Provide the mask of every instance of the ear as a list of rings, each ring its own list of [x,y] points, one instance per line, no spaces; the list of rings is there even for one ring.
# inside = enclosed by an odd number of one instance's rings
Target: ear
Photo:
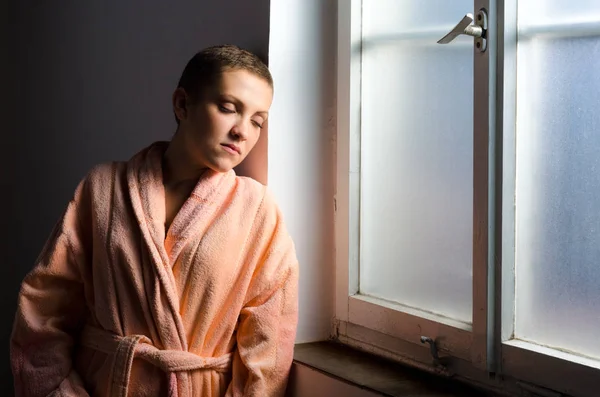
[[[185,90],[181,86],[174,91],[172,98],[173,111],[178,120],[181,121],[187,118],[188,112],[189,98]]]

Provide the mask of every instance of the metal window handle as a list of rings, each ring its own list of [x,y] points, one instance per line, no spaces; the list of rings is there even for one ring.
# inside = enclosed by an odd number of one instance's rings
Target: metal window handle
[[[441,44],[447,44],[451,42],[460,35],[466,35],[474,37],[476,48],[483,53],[487,47],[486,37],[487,29],[487,12],[483,9],[477,13],[477,17],[474,19],[473,15],[469,13],[465,15],[461,21],[447,34],[436,43]]]
[[[421,336],[420,339],[421,343],[425,344],[425,343],[429,344],[430,348],[430,352],[432,356],[433,360],[433,364],[436,366],[440,366],[441,365],[439,356],[437,346],[435,341],[429,337],[423,336]]]

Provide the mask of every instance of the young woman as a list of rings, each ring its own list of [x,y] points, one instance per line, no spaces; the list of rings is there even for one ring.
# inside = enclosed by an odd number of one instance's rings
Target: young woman
[[[267,119],[273,96],[273,80],[266,66],[254,55],[231,45],[207,48],[191,58],[171,99],[178,126],[171,141],[152,144],[126,162],[116,162],[95,167],[79,185],[64,214],[22,286],[11,341],[11,359],[17,396],[283,396],[292,359],[297,320],[298,265],[293,243],[286,230],[279,209],[266,187],[250,179],[236,176],[233,170],[252,150]]]

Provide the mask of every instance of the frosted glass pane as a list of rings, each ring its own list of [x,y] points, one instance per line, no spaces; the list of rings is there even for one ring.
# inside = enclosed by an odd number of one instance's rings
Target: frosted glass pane
[[[421,31],[438,31],[442,34],[430,43],[433,44],[450,30],[468,12],[473,12],[473,0],[458,0],[454,1],[442,0],[377,0],[375,1],[363,1],[362,8],[362,16],[363,20],[362,31],[363,37],[384,36],[394,34]],[[466,41],[472,44],[472,39]]]
[[[460,40],[452,45],[440,46],[435,42],[445,34],[444,28],[454,24],[473,8],[473,1],[378,1],[363,2],[363,30],[364,38],[362,71],[361,162],[361,237],[360,292],[467,322],[472,318],[472,136],[473,54],[472,39]],[[431,33],[412,37],[410,32],[416,29],[415,20],[424,23]]]
[[[518,50],[517,110],[516,241],[516,337],[545,345],[600,358],[600,344],[597,339],[600,328],[600,110],[600,37],[582,37],[576,38],[530,39],[520,42]],[[600,2],[553,1],[555,19],[586,2],[588,8],[577,10],[583,15],[600,15]],[[537,2],[520,1],[519,4]]]
[[[517,2],[518,8],[518,21],[520,29],[534,25],[545,24],[553,22],[557,23],[572,22],[580,22],[600,19],[600,2],[597,0],[520,0]]]

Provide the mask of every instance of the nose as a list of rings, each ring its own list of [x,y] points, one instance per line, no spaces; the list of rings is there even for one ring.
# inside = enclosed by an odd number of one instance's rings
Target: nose
[[[231,131],[230,131],[232,135],[240,140],[246,140],[248,134],[249,128],[248,124],[245,120],[240,118],[236,124],[232,127]]]

